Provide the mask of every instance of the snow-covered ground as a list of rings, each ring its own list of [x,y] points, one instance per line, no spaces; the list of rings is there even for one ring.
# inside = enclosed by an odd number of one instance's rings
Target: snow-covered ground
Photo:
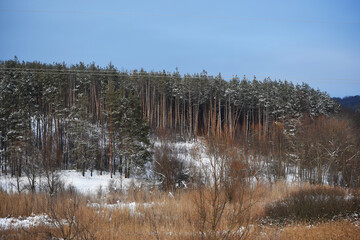
[[[27,229],[31,227],[44,226],[53,226],[54,222],[53,221],[49,216],[45,215],[32,215],[28,217],[18,217],[16,218],[12,217],[0,218],[0,230],[19,229]]]
[[[113,175],[113,178],[110,178],[110,174],[105,172],[104,171],[102,176],[98,171],[94,171],[92,177],[90,171],[85,172],[85,176],[82,176],[81,172],[74,170],[64,170],[56,172],[59,174],[61,180],[64,184],[64,188],[72,187],[76,189],[79,193],[86,195],[91,195],[99,193],[100,189],[103,194],[110,191],[127,190],[131,186],[139,187],[143,182],[134,178],[125,178],[118,175]],[[8,192],[17,192],[17,181],[19,181],[20,190],[27,191],[26,185],[28,185],[28,181],[25,175],[18,180],[14,177],[2,175],[0,178],[0,188]],[[46,179],[43,177],[36,179],[37,183],[37,187],[41,186],[46,184]]]
[[[110,191],[124,191],[128,190],[130,186],[139,187],[144,183],[142,181],[135,178],[125,178],[118,175],[113,175],[113,178],[110,178],[110,174],[103,172],[103,175],[96,171],[94,171],[92,177],[90,172],[88,170],[83,177],[81,173],[76,171],[73,170],[69,171],[61,171],[61,178],[65,185],[65,187],[72,186],[76,188],[76,190],[83,194],[95,194],[99,192],[101,188],[102,193],[107,193]]]

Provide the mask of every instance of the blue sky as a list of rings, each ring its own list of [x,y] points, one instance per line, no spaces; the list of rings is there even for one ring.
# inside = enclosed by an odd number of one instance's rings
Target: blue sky
[[[23,1],[1,0],[0,5],[0,60],[12,59],[15,55],[22,61],[39,61],[47,63],[62,62],[70,64],[95,62],[98,66],[106,66],[111,61],[118,69],[131,70],[135,69],[175,71],[177,66],[181,74],[205,71],[216,76],[220,71],[225,79],[230,79],[233,75],[246,76],[251,79],[255,76],[260,80],[266,78],[288,80],[296,83],[307,82],[313,87],[326,91],[332,96],[360,95],[360,0],[326,0],[278,1],[272,0],[254,1],[156,1],[82,1],[78,0],[66,1]]]

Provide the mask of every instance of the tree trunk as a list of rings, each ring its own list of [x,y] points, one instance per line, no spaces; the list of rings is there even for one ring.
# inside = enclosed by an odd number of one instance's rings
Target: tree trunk
[[[195,117],[195,128],[194,132],[196,138],[198,134],[198,128],[199,116],[200,100],[200,94],[199,92],[198,99],[196,108]]]
[[[218,129],[217,133],[218,131],[218,136],[221,136],[222,134],[222,128],[221,124],[222,126],[221,120],[222,122],[221,115],[221,107],[220,102],[221,104],[221,99],[219,96],[218,105]]]
[[[191,97],[191,93],[189,90],[188,94],[189,100],[188,110],[188,114],[189,118],[188,116],[189,126],[189,131],[190,135],[193,133],[192,128],[192,110]]]
[[[109,122],[109,134],[110,134],[109,138],[109,142],[110,146],[109,145],[110,151],[109,155],[110,157],[110,176],[112,179],[112,166],[113,168],[112,163],[112,117],[111,115],[112,109],[110,106]]]

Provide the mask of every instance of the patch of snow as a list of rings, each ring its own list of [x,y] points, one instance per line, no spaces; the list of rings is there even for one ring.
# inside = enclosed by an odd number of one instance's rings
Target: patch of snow
[[[85,176],[82,176],[82,173],[74,170],[67,170],[65,171],[61,171],[60,176],[65,185],[65,187],[72,186],[78,191],[83,194],[91,194],[89,195],[96,194],[101,188],[104,193],[108,193],[111,190],[116,191],[120,190],[125,191],[130,188],[131,185],[139,186],[141,185],[141,181],[134,178],[125,178],[118,175],[113,175],[113,178],[110,178],[110,174],[106,172],[103,172],[103,175],[96,171],[93,172],[93,176],[92,177],[90,171],[85,172]],[[111,188],[113,189],[109,189],[109,183],[112,181]]]
[[[49,216],[45,215],[32,215],[28,217],[21,217],[21,216],[17,218],[12,217],[0,218],[0,229],[4,230],[13,229],[28,229],[32,227],[41,226],[53,226],[54,222],[53,221]]]
[[[130,211],[130,215],[134,215],[138,213],[137,212],[136,209],[139,207],[148,208],[154,205],[154,203],[153,202],[149,203],[145,203],[127,202],[123,202],[117,201],[117,203],[113,204],[109,204],[105,203],[103,204],[97,203],[93,203],[89,202],[87,205],[87,207],[98,209],[103,209],[101,208],[112,210],[110,211],[117,209],[127,209]]]

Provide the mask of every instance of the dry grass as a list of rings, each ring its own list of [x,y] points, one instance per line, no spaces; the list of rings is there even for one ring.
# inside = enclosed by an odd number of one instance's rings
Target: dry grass
[[[88,201],[99,203],[100,199],[92,199],[64,193],[52,198],[43,194],[12,194],[0,193],[0,216],[5,217],[9,215],[15,216],[28,216],[32,213],[37,214],[45,213],[58,220],[65,219],[69,222],[74,215],[77,225],[69,227],[66,223],[59,227],[38,227],[31,229],[24,229],[0,231],[0,235],[5,236],[5,239],[48,239],[52,237],[63,237],[68,234],[68,240],[78,234],[76,239],[194,239],[201,239],[198,210],[196,203],[199,196],[198,191],[192,190],[175,192],[172,197],[167,192],[155,191],[144,191],[133,191],[125,196],[113,194],[107,198],[107,203],[114,203],[118,201],[134,201],[138,204],[135,213],[126,208],[117,208],[112,210],[108,208],[95,209],[87,206]],[[306,185],[288,185],[284,183],[278,183],[271,185],[260,185],[251,191],[246,192],[244,201],[252,204],[249,213],[249,221],[243,224],[250,224],[248,239],[359,239],[360,233],[360,228],[345,220],[318,224],[310,227],[305,224],[292,225],[281,229],[275,226],[258,226],[255,220],[264,213],[265,204],[278,200],[299,189],[310,187]],[[219,232],[229,229],[233,221],[230,217],[235,205],[232,203],[225,209],[225,213],[219,225]],[[235,235],[228,239],[236,239]],[[212,209],[206,209],[210,213]]]
[[[8,194],[0,191],[0,217],[3,218],[9,216],[29,216],[33,213],[35,214],[39,214],[43,213],[43,206],[46,205],[46,194],[18,194],[14,193]]]
[[[274,184],[265,184],[259,183],[255,188],[251,196],[254,203],[251,211],[253,220],[259,217],[264,216],[265,212],[265,206],[276,201],[280,200],[284,198],[290,194],[299,190],[308,188],[312,187],[306,183],[297,183],[289,184],[283,181],[279,181]]]
[[[257,228],[249,237],[250,239],[263,240],[267,239],[292,240],[304,239],[315,240],[328,240],[335,239],[339,240],[344,239],[360,239],[360,227],[346,220],[342,220],[333,222],[321,223],[314,225],[303,224],[299,224],[282,228],[274,227],[267,227]]]
[[[324,223],[313,227],[306,226],[296,227],[290,227],[284,230],[284,231],[281,235],[281,239],[322,239],[326,240],[331,239],[360,239],[360,228],[352,224],[347,221],[341,221],[337,222]]]
[[[344,217],[360,212],[360,195],[347,195],[346,190],[338,187],[323,186],[319,185],[317,186],[305,187],[291,193],[282,199],[265,206],[265,216],[276,221],[287,222],[297,221],[312,222],[317,222],[325,220],[331,220],[331,219]]]

